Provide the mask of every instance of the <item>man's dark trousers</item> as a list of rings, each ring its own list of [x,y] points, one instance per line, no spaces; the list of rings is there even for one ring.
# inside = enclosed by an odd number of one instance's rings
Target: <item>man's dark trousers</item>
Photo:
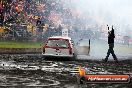
[[[115,61],[118,61],[113,49],[114,47],[114,43],[110,43],[109,46],[109,47],[106,58],[105,59],[106,63],[110,54],[111,53]]]

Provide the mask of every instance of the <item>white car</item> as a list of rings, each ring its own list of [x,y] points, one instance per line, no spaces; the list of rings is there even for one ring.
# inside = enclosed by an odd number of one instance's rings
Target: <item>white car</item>
[[[43,47],[42,54],[44,57],[65,57],[76,58],[76,52],[72,39],[69,37],[55,36],[53,37],[49,37],[47,41],[46,42]]]

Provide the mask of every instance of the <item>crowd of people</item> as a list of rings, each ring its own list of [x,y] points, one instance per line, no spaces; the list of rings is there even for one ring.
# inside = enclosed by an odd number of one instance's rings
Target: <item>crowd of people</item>
[[[74,8],[70,8],[70,4],[69,6],[64,0],[1,0],[0,5],[0,25],[1,27],[5,27],[10,30],[17,30],[17,27],[15,27],[16,25],[23,26],[19,24],[27,24],[24,26],[32,25],[34,29],[26,30],[32,32],[34,30],[40,29],[40,26],[44,28],[47,27],[54,27],[55,29],[59,28],[58,29],[62,27],[60,27],[63,23],[63,27],[67,27],[75,25],[78,25],[77,22],[79,23],[79,22],[75,20],[77,20],[79,19],[77,13],[76,15],[74,10],[71,10]],[[38,22],[42,24],[38,25]],[[42,30],[41,32],[43,32]]]
[[[71,3],[71,0],[0,0],[0,35],[8,37],[9,34],[11,38],[8,39],[22,37],[36,36],[32,38],[46,38],[50,36],[57,35],[61,35],[61,31],[63,28],[72,29],[74,29],[69,31],[70,35],[74,37],[76,37],[74,36],[81,37],[83,34],[83,37],[95,38],[99,38],[100,35],[101,37],[101,32],[100,30],[102,29],[96,21],[96,18],[85,18],[85,16],[79,13],[81,13],[82,12],[77,10],[79,9],[74,8]],[[96,25],[96,27],[90,27],[86,26],[89,24],[90,25],[91,24]],[[2,29],[4,30],[4,34],[1,30]],[[87,31],[86,33],[84,29],[88,30]],[[82,29],[83,31],[79,30]]]
[[[70,18],[70,21],[74,19],[73,18],[75,18],[75,14],[74,17],[73,16],[73,11],[70,7],[66,6],[64,2],[62,1],[64,0],[2,0],[0,4],[0,16],[1,14],[0,18],[1,18],[0,22],[2,26],[5,21],[7,22],[8,21],[17,20],[14,18],[19,18],[20,21],[20,18],[22,22],[22,20],[30,22],[35,22],[36,19],[34,18],[37,16],[41,18],[41,20],[42,20],[46,23],[48,23],[53,24],[57,22],[58,23],[71,23],[67,21],[69,21]],[[67,19],[69,20],[66,20]]]

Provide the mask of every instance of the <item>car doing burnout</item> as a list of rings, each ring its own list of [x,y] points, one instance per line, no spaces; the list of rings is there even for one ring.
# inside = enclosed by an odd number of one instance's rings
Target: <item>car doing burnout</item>
[[[42,56],[49,57],[68,57],[75,58],[76,54],[75,53],[75,48],[73,42],[70,37],[66,37],[57,36],[53,37],[49,37],[45,44],[44,43],[42,54],[44,55]]]

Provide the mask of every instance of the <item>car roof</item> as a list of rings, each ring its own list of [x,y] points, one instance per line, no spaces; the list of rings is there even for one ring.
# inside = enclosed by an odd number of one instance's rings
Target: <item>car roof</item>
[[[49,37],[49,39],[55,39],[53,38],[58,39],[66,39],[71,40],[71,38],[66,36],[52,36],[54,37]]]

